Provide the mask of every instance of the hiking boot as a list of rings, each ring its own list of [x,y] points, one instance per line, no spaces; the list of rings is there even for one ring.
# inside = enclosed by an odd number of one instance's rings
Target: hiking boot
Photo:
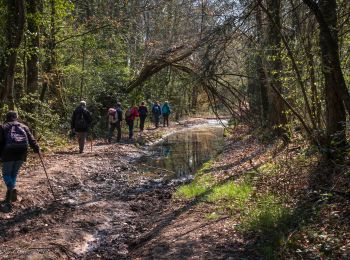
[[[16,202],[17,200],[17,191],[18,190],[14,189],[13,188],[11,198],[11,202]]]
[[[11,202],[12,198],[12,196],[13,190],[9,189],[7,189],[6,195],[4,201],[2,202],[7,203]]]
[[[3,203],[2,205],[1,203],[0,210],[0,211],[4,213],[8,213],[12,211],[12,204],[10,203]]]

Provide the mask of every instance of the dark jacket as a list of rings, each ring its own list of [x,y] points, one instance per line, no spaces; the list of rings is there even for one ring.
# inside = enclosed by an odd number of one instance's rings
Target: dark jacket
[[[139,106],[138,110],[140,117],[146,117],[148,114],[148,110],[146,106],[140,105],[142,106]]]
[[[118,122],[119,120],[121,122],[123,119],[123,110],[121,109],[122,108],[117,106],[116,109],[118,118]]]
[[[78,106],[74,111],[72,116],[71,123],[71,129],[75,129],[76,132],[87,132],[89,127],[90,127],[92,120],[90,112],[84,107],[82,106]],[[82,128],[76,125],[77,119],[82,115],[86,123],[86,127],[82,127]]]
[[[27,158],[28,148],[27,146],[15,147],[8,147],[6,143],[6,136],[8,132],[9,131],[10,131],[13,125],[18,124],[25,130],[29,144],[36,153],[40,152],[39,151],[39,147],[34,137],[27,126],[17,121],[12,121],[10,122],[6,122],[1,126],[0,127],[0,152],[2,160],[2,161],[6,162],[11,161],[26,161]]]
[[[154,104],[152,108],[152,111],[153,115],[158,116],[162,115],[161,114],[161,109],[160,105],[156,104]]]

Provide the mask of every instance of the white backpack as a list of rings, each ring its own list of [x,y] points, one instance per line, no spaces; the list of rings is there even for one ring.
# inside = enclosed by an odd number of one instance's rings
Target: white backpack
[[[111,123],[116,123],[118,120],[118,114],[116,109],[114,108],[109,108],[108,111],[108,122]]]

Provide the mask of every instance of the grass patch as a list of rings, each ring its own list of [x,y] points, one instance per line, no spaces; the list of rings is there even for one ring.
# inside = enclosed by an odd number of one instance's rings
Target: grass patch
[[[222,185],[214,187],[212,191],[207,197],[207,201],[213,202],[223,200],[232,201],[236,202],[241,206],[248,200],[252,190],[251,186],[247,184],[237,184],[232,181],[231,181]]]
[[[212,220],[216,220],[220,218],[220,214],[216,213],[218,212],[213,212],[211,213],[210,213],[205,216],[207,218],[205,219]]]
[[[184,185],[178,188],[176,192],[175,193],[175,197],[178,198],[182,198],[189,199],[197,197],[201,195],[207,191],[213,184],[215,181],[213,177],[209,175],[197,175],[193,181],[189,184]]]
[[[283,205],[277,198],[272,195],[264,195],[251,204],[250,208],[247,210],[246,214],[243,218],[242,225],[243,231],[248,231],[258,233],[261,238],[259,248],[267,259],[274,259],[276,256],[276,250],[285,242],[285,235],[289,229],[292,222],[291,211]]]
[[[276,164],[278,163],[271,162],[267,162],[258,168],[258,172],[259,171],[267,175],[275,175],[279,173],[281,169],[280,165]]]

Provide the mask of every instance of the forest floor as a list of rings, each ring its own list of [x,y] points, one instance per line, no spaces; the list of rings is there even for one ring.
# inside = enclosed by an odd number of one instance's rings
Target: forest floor
[[[216,158],[203,166],[192,183],[179,187],[170,182],[159,183],[150,176],[141,174],[135,159],[144,153],[144,147],[130,143],[107,144],[102,141],[95,141],[91,152],[88,144],[85,154],[78,154],[75,146],[45,155],[45,161],[57,198],[56,202],[52,197],[39,158],[32,157],[22,171],[18,183],[20,201],[15,204],[13,212],[0,215],[0,259],[97,259],[256,259],[277,257],[284,258],[348,258],[350,254],[350,233],[349,222],[350,204],[347,197],[333,191],[348,190],[343,184],[348,182],[344,165],[331,173],[333,187],[325,187],[319,180],[329,172],[329,166],[321,163],[317,155],[311,151],[304,149],[304,144],[297,141],[288,145],[279,142],[269,143],[256,137],[247,127],[241,126],[236,128],[227,139],[224,152]],[[155,141],[165,133],[164,129],[146,131],[147,141]],[[184,128],[190,124],[201,123],[200,119],[174,125],[166,130],[173,132]],[[6,189],[1,185],[0,191],[3,195]]]

